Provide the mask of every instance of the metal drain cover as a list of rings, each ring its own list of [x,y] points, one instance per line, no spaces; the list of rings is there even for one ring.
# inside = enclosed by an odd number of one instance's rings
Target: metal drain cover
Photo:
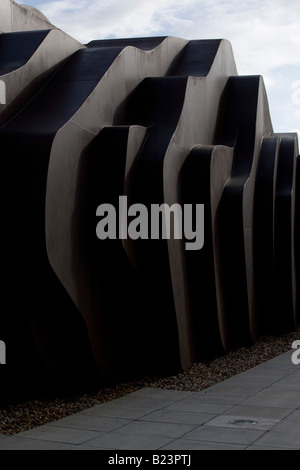
[[[219,415],[204,424],[204,426],[208,426],[228,428],[244,430],[266,431],[276,425],[280,421],[277,419],[273,419],[269,418],[252,416],[230,415],[222,414],[224,415]]]
[[[232,424],[239,425],[246,425],[244,426],[252,425],[256,425],[257,423],[258,422],[253,420],[239,419],[235,419],[237,420],[228,421]]]

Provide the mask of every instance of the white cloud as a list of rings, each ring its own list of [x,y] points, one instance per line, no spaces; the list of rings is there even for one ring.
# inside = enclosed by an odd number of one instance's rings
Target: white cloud
[[[171,2],[168,0],[125,0],[121,1],[117,0],[76,0],[72,1],[68,0],[61,0],[63,1],[44,2],[37,5],[50,20],[53,23],[77,39],[83,42],[87,42],[93,39],[101,39],[109,37],[118,37],[151,36],[156,35],[161,31],[160,18],[160,12],[165,10]]]
[[[231,41],[239,75],[263,75],[270,101],[270,109],[276,123],[280,122],[286,129],[299,126],[297,115],[285,107],[291,96],[289,85],[285,87],[289,79],[289,66],[293,66],[293,80],[300,80],[300,4],[299,0],[222,0],[167,0],[62,0],[58,1],[28,0],[18,2],[25,3],[38,7],[48,18],[51,22],[84,44],[94,39],[116,38],[142,36],[164,36],[170,35],[190,39],[225,38]],[[284,80],[280,76],[280,72],[284,76]],[[297,121],[292,125],[291,120]]]
[[[29,4],[37,6],[52,22],[72,36],[84,43],[94,39],[102,39],[110,37],[122,37],[170,35],[191,39],[212,38],[225,38],[231,41],[240,74],[261,74],[267,77],[273,68],[291,63],[300,62],[300,36],[299,32],[300,8],[300,0],[247,0],[243,2],[236,0],[225,1],[221,0],[183,0],[179,2],[171,0],[81,0],[35,1],[26,0]],[[269,76],[269,84],[273,78]]]

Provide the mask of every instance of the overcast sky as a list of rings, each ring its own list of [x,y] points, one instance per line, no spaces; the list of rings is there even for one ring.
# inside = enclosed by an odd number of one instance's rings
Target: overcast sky
[[[181,0],[177,1],[169,0],[66,0],[54,1],[32,0],[20,1],[16,2],[34,6],[43,12],[53,24],[83,43],[95,39],[169,35],[190,39],[224,38],[231,41],[239,75],[262,75],[266,85],[273,125],[275,132],[300,132],[300,0]]]

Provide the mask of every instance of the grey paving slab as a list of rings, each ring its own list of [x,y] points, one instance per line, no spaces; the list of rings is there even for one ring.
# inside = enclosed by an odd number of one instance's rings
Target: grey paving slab
[[[197,400],[192,400],[188,401],[184,400],[179,403],[177,402],[165,408],[165,410],[179,411],[184,412],[197,413],[219,414],[231,409],[234,405],[230,404],[218,403],[211,403],[206,401],[200,402]]]
[[[267,364],[272,366],[273,365],[281,364],[285,365],[290,366],[294,365],[291,360],[291,357],[294,350],[291,349],[291,350],[277,356],[267,361],[260,365],[261,366],[267,365]]]
[[[285,419],[279,422],[273,429],[274,432],[294,433],[299,434],[300,428],[300,410],[296,410],[288,415]]]
[[[234,384],[231,382],[223,382],[225,383],[218,384],[210,388],[209,392],[214,394],[226,394],[226,396],[229,396],[238,397],[242,399],[247,398],[253,395],[262,389],[259,385],[253,387],[249,386],[245,387],[246,386],[240,386],[240,384]]]
[[[95,437],[99,436],[99,432],[82,429],[78,429],[56,426],[47,424],[31,430],[22,432],[17,435],[20,438],[26,439],[46,441],[59,442],[69,444],[76,444],[83,443]]]
[[[260,386],[258,385],[264,386],[268,386],[289,375],[293,372],[283,374],[281,370],[273,369],[261,369],[257,370],[253,368],[252,370],[242,374],[236,378],[235,382],[241,386],[243,383],[253,387]]]
[[[300,365],[293,365],[293,369],[294,367],[292,374],[290,375],[297,377],[297,376],[300,377]]]
[[[270,389],[279,390],[291,390],[298,391],[299,394],[300,386],[300,376],[298,375],[296,376],[293,374],[276,382],[269,386]]]
[[[158,437],[177,438],[184,435],[192,430],[197,426],[193,425],[172,423],[157,422],[139,421],[134,421],[129,424],[123,427],[120,432],[133,435],[156,436]]]
[[[253,444],[253,445],[248,446],[245,450],[250,450],[257,451],[261,450],[263,451],[270,450],[268,451],[281,450],[285,450],[283,451],[290,450],[294,450],[293,448],[287,449],[289,448],[279,447],[274,448],[266,446],[261,446]]]
[[[187,391],[170,390],[166,389],[156,388],[151,388],[147,387],[149,388],[144,388],[133,392],[130,394],[130,398],[142,397],[153,398],[158,398],[159,400],[163,399],[170,400],[174,401],[181,400],[189,396],[193,395],[193,392]]]
[[[272,430],[267,433],[258,439],[254,444],[260,446],[269,447],[276,450],[280,449],[299,450],[300,448],[300,434],[296,433],[276,432]]]
[[[123,450],[148,450],[159,449],[163,446],[171,442],[174,438],[168,438],[160,436],[140,434],[141,435],[124,434],[116,432],[111,433],[107,433],[93,439],[84,444],[84,448],[92,448],[103,449],[110,450],[108,449]]]
[[[160,399],[159,397],[137,396],[132,396],[130,393],[129,395],[122,397],[118,399],[118,405],[124,407],[128,407],[132,408],[132,407],[145,409],[149,412],[161,409],[173,403],[175,401],[171,399]]]
[[[75,445],[77,446],[73,446],[69,449],[67,449],[73,451],[73,450],[90,451],[109,450],[111,449],[97,449],[97,447],[91,447],[83,445]]]
[[[285,375],[294,370],[294,367],[292,362],[291,362],[287,359],[285,359],[285,361],[279,363],[279,362],[271,360],[268,364],[267,366],[266,363],[262,363],[237,375],[237,377],[240,377],[244,375],[260,375],[266,372],[270,375],[274,375],[276,376],[284,374]]]
[[[291,354],[289,353],[262,363],[255,367],[244,372],[246,373],[252,371],[258,372],[264,370],[266,370],[270,372],[283,373],[285,374],[296,371],[297,366],[294,365],[291,359]]]
[[[119,428],[131,422],[130,420],[99,416],[94,416],[82,413],[77,413],[77,414],[66,417],[52,423],[49,423],[49,426],[61,427],[66,428],[76,428],[84,430],[100,431],[109,432]]]
[[[275,378],[279,376],[285,376],[296,371],[298,367],[294,365],[291,360],[291,354],[287,353],[270,360],[262,363],[255,367],[235,376],[238,380],[246,376],[260,376],[265,373],[270,377],[274,376]]]
[[[198,441],[179,439],[174,441],[160,448],[160,451],[167,450],[226,450],[243,450],[248,447],[246,445],[219,442],[218,443],[212,442]]]
[[[277,375],[277,374],[285,376],[296,371],[298,366],[296,366],[291,362],[290,357],[286,357],[284,362],[272,362],[272,359],[268,365],[265,365],[268,363],[263,363],[258,366],[257,367],[257,373],[258,371],[262,371],[264,370]]]
[[[287,416],[286,416],[284,421],[292,421],[295,425],[300,427],[300,410],[295,410]]]
[[[229,411],[224,411],[224,414],[227,414],[241,416],[249,416],[256,417],[277,419],[279,420],[284,418],[291,413],[291,409],[277,407],[257,406],[245,405],[244,404],[231,407]]]
[[[285,433],[289,433],[294,434],[294,433],[299,434],[299,432],[300,428],[299,423],[289,420],[285,419],[279,423],[273,428],[273,432]]]
[[[0,439],[0,450],[71,450],[72,445],[59,442],[53,442],[44,440],[25,438],[20,437],[16,436],[12,436],[5,439]]]
[[[300,406],[300,395],[298,391],[292,390],[284,390],[286,391],[278,390],[269,388],[259,392],[253,396],[243,401],[243,405],[257,405],[262,406],[287,408],[294,409],[298,406]]]
[[[258,375],[248,376],[246,375],[238,380],[235,381],[235,385],[240,387],[247,388],[255,388],[261,390],[265,389],[274,384],[283,377],[276,377],[268,375],[260,374],[262,375]]]
[[[206,441],[218,443],[243,444],[250,444],[255,441],[265,433],[265,431],[248,430],[240,429],[236,429],[217,427],[204,425],[195,429],[189,433],[184,435],[184,439],[188,440],[199,441]]]
[[[219,392],[212,391],[208,390],[204,392],[196,392],[191,396],[184,400],[186,402],[209,403],[224,404],[231,405],[235,405],[241,402],[244,398],[239,395],[233,395],[226,394],[221,391]]]
[[[135,407],[134,404],[127,406],[121,406],[117,399],[115,402],[107,404],[99,405],[93,407],[89,409],[82,411],[82,414],[84,414],[92,416],[117,418],[128,419],[138,419],[153,412],[153,411],[146,408],[139,407]]]
[[[139,419],[143,421],[148,421],[170,423],[185,424],[196,425],[200,425],[208,421],[214,417],[214,414],[208,414],[196,412],[190,412],[176,411],[167,409],[163,409],[165,410],[155,412],[147,415]]]

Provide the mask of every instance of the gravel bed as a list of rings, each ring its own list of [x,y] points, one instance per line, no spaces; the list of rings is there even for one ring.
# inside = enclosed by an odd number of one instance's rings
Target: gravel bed
[[[239,373],[240,373],[290,350],[293,341],[300,338],[300,327],[294,332],[279,336],[268,336],[260,338],[256,343],[249,347],[243,347],[208,362],[195,363],[189,370],[176,375],[160,377],[147,377],[130,382],[118,384],[112,388],[103,388],[96,393],[79,395],[66,398],[58,398],[53,400],[45,399],[34,400],[19,404],[10,405],[0,409],[0,434],[11,435],[37,427],[94,406],[117,398],[142,388],[147,387],[185,391],[200,391]]]

